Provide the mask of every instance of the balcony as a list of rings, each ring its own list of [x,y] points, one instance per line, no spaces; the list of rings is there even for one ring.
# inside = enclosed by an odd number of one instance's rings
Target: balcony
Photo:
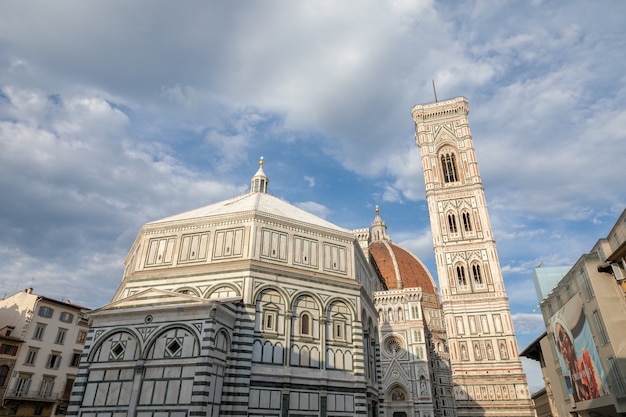
[[[51,393],[36,391],[27,391],[16,389],[10,389],[6,391],[4,399],[32,400],[35,401],[48,401],[53,402],[59,399],[61,393]]]

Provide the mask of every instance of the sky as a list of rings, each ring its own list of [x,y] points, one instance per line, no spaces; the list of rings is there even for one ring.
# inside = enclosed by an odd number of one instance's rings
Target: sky
[[[0,20],[0,296],[9,296],[30,286],[39,294],[93,308],[108,304],[121,281],[125,258],[142,224],[245,193],[263,155],[272,194],[349,230],[370,226],[378,204],[392,241],[413,251],[436,274],[423,179],[411,107],[434,101],[433,81],[439,101],[464,95],[469,101],[471,129],[520,348],[524,348],[545,330],[532,280],[533,267],[571,265],[609,231],[626,205],[623,153],[626,134],[626,1],[420,1],[402,0],[230,1],[108,1],[2,2]],[[526,362],[531,390],[540,385],[534,365]]]

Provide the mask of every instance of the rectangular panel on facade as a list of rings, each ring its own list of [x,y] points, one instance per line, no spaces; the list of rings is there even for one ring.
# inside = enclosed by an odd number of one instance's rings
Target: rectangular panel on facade
[[[346,273],[346,248],[341,246],[333,245],[325,243],[323,252],[324,260],[324,269],[330,271],[335,272]]]
[[[267,229],[262,229],[261,250],[261,257],[287,262],[287,246],[288,238],[287,234]]]
[[[236,257],[241,256],[243,252],[243,246],[244,228],[236,228],[234,229],[215,231],[215,240],[214,244],[213,257],[219,259],[219,258]]]
[[[318,243],[317,241],[298,236],[294,236],[294,256],[293,263],[304,266],[317,267],[318,265]]]
[[[179,262],[193,262],[206,260],[207,256],[208,243],[210,235],[210,233],[202,233],[183,235],[181,239],[181,245],[179,257]]]
[[[256,409],[279,410],[281,406],[281,390],[269,390],[257,389],[251,388],[249,392],[248,405],[250,409]]]
[[[176,239],[175,237],[167,237],[165,238],[158,238],[150,239],[148,246],[148,251],[145,264],[147,266],[153,266],[168,265],[172,263],[174,250]]]

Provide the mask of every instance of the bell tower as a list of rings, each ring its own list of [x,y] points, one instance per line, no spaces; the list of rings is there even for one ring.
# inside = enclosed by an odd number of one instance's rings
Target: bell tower
[[[455,398],[458,416],[533,416],[526,378],[520,360],[507,296],[501,271],[468,121],[468,100],[462,96],[451,100],[415,106],[411,111],[416,127],[416,142],[420,150],[443,310],[446,326]]]

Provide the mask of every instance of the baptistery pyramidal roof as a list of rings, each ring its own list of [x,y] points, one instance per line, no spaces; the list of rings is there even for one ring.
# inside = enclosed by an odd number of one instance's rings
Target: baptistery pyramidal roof
[[[184,223],[205,218],[215,218],[249,214],[262,214],[269,217],[281,218],[313,226],[320,227],[344,233],[351,233],[348,229],[342,228],[326,220],[305,211],[268,193],[269,180],[263,169],[264,162],[261,156],[258,170],[251,179],[250,191],[242,195],[185,212],[154,221],[147,224],[149,227],[167,223]]]

